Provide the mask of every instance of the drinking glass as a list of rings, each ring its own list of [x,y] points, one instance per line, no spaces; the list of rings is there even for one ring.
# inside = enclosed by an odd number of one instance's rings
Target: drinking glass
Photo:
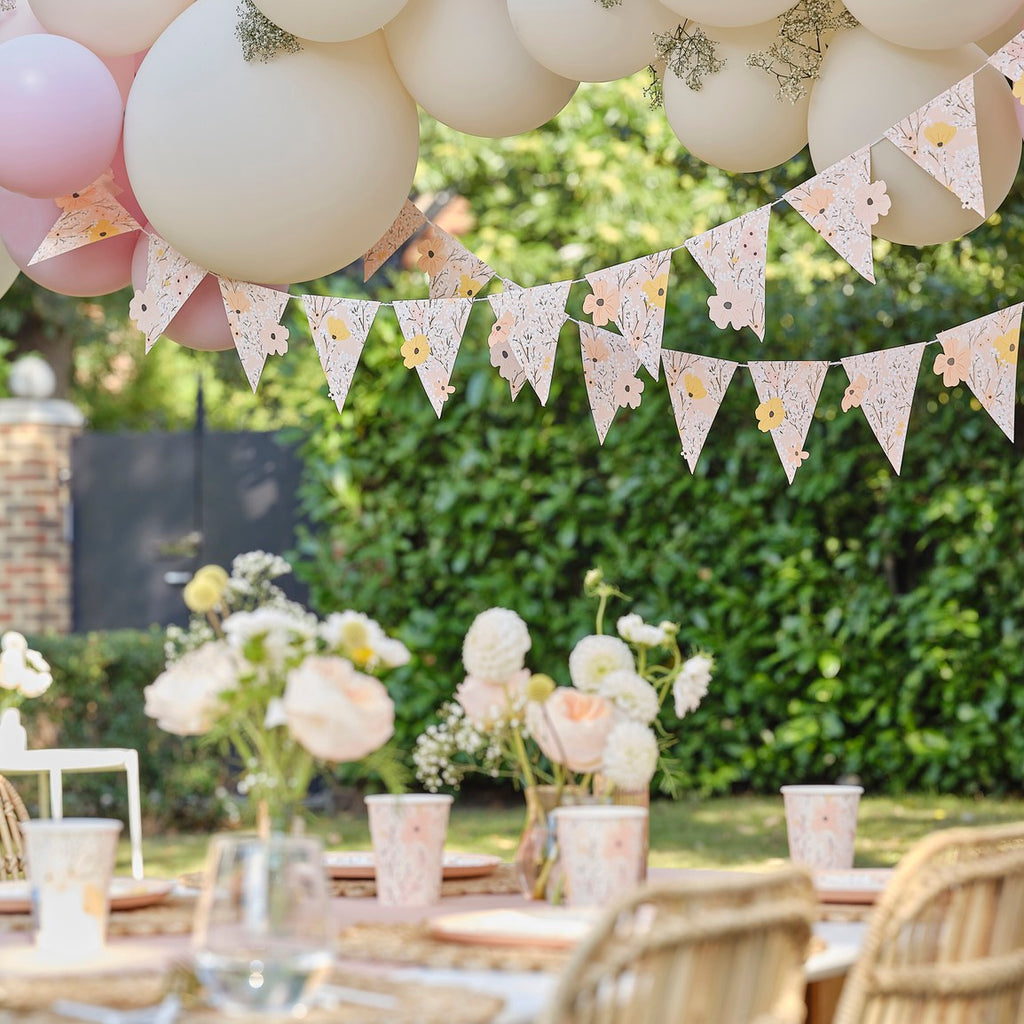
[[[267,838],[251,836],[222,836],[213,838],[207,858],[203,889],[197,903],[193,937],[195,971],[213,1007],[235,1013],[291,1014],[307,1005],[329,971],[333,957],[333,933],[321,842],[315,838],[274,834]]]

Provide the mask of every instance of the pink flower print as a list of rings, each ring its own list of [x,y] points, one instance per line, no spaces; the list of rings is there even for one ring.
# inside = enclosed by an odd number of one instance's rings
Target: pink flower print
[[[58,197],[54,200],[59,207],[66,212],[74,212],[87,209],[97,204],[106,195],[105,190],[98,187],[98,182],[85,188],[64,196]]]
[[[603,339],[596,335],[584,336],[582,344],[584,357],[592,360],[595,362],[605,362],[609,357],[609,351],[607,346]]]
[[[500,341],[490,346],[490,359],[491,365],[497,368],[501,377],[506,380],[511,381],[521,368],[508,343]]]
[[[417,264],[418,268],[432,277],[436,276],[443,268],[447,260],[447,248],[444,239],[435,236],[433,232],[428,232],[417,244],[418,255]]]
[[[809,453],[798,444],[793,444],[786,453],[786,464],[794,469],[799,468],[802,463],[809,457]]]
[[[159,318],[159,311],[157,307],[157,296],[151,289],[146,289],[135,292],[129,306],[129,316],[139,330],[147,335],[155,328]]]
[[[868,386],[868,382],[866,378],[863,374],[859,374],[850,384],[846,389],[841,404],[842,412],[846,412],[853,408],[859,408],[867,390]]]
[[[633,374],[625,372],[619,374],[614,381],[613,392],[614,400],[619,408],[626,407],[635,408],[639,406],[645,384]]]
[[[966,378],[970,370],[971,356],[970,346],[956,338],[950,338],[942,342],[943,352],[935,357],[933,364],[933,372],[942,376],[943,384],[948,387],[956,386]]]
[[[829,220],[829,212],[835,198],[834,191],[819,186],[798,197],[794,197],[791,202],[817,230]]]
[[[735,262],[746,262],[765,259],[764,240],[760,232],[753,229],[747,229],[741,236],[735,255]]]
[[[287,351],[288,347],[287,341],[290,333],[288,329],[279,324],[271,323],[262,327],[260,335],[260,344],[262,351],[268,354],[284,355]]]
[[[403,812],[400,833],[400,841],[404,844],[410,845],[424,842],[429,829],[429,825],[423,813],[417,809],[409,808]]]
[[[707,302],[711,319],[719,329],[730,326],[738,330],[748,326],[752,326],[754,298],[753,294],[728,281],[718,285],[716,294],[709,297]]]
[[[620,292],[609,283],[599,280],[593,284],[593,292],[584,299],[583,308],[584,313],[590,315],[595,326],[603,326],[618,316],[620,301]]]
[[[443,403],[455,392],[455,388],[443,379],[440,367],[436,367],[433,372],[427,374],[423,382],[426,392],[432,401]]]
[[[882,180],[877,180],[861,186],[854,191],[854,211],[856,216],[864,225],[871,226],[877,224],[879,218],[886,215],[891,207],[891,201],[887,193],[886,183]]]
[[[511,311],[507,311],[497,318],[491,329],[488,339],[488,345],[493,346],[500,343],[506,343],[512,327],[514,324],[514,317]]]

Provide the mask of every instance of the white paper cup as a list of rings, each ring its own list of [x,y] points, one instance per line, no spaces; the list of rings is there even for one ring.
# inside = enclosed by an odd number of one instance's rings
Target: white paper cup
[[[443,868],[443,855],[452,796],[445,794],[410,794],[390,795],[382,794],[365,797],[374,856],[377,898],[381,904],[395,906],[424,906],[439,902]]]
[[[564,872],[567,902],[573,906],[601,905],[636,885],[643,877],[645,865],[645,842],[649,809],[643,807],[610,805],[590,806],[561,806],[554,810],[559,860]]]
[[[851,785],[793,785],[780,787],[784,802],[790,858],[794,863],[814,869],[845,870],[853,866],[859,802],[863,787]]]
[[[116,856],[118,838],[123,826],[119,820],[95,818],[67,818],[63,819],[36,819],[21,823],[32,900],[35,943],[39,951],[65,959],[87,959],[101,952],[105,944],[109,909],[109,892]]]

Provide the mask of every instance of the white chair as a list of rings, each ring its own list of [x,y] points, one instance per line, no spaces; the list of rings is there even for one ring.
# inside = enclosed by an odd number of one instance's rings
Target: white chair
[[[39,783],[39,816],[59,819],[63,817],[63,773],[109,772],[124,771],[126,776],[132,877],[140,881],[144,876],[142,841],[140,784],[137,751],[129,748],[69,748],[27,749],[27,735],[16,709],[7,709],[0,718],[0,776],[37,775]]]

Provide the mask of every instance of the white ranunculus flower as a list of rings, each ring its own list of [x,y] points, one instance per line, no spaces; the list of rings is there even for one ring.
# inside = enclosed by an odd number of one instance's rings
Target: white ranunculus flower
[[[649,725],[657,716],[661,705],[655,687],[633,670],[617,669],[605,675],[597,692],[610,701],[617,711],[627,719]]]
[[[573,684],[577,689],[587,692],[599,692],[603,678],[609,673],[618,670],[636,671],[633,656],[626,643],[618,637],[597,634],[583,637],[575,646],[569,657],[569,670]]]
[[[329,648],[337,651],[358,652],[375,652],[385,637],[384,631],[377,622],[364,613],[350,610],[330,614],[321,625],[320,633]],[[368,660],[369,654],[361,660]]]
[[[505,608],[495,607],[478,614],[469,628],[463,643],[463,662],[467,675],[483,681],[503,682],[524,668],[525,654],[533,644],[526,624],[516,612]]]
[[[697,708],[708,691],[714,667],[714,661],[709,655],[699,654],[688,659],[683,665],[673,685],[673,695],[676,714],[681,719]]]
[[[656,647],[668,644],[669,636],[662,627],[645,623],[640,615],[632,613],[621,617],[617,621],[617,630],[621,637],[628,642],[639,646]]]
[[[161,673],[153,683],[144,688],[145,713],[156,721],[163,730],[179,735],[202,735],[210,730],[220,710],[222,693],[238,687],[238,667],[236,655],[230,646],[222,641],[216,641],[184,654],[180,659]]]
[[[379,642],[376,651],[375,667],[386,669],[395,668],[408,664],[411,658],[408,648],[399,640],[385,636],[383,640]]]
[[[645,789],[650,785],[658,761],[658,746],[656,736],[650,728],[636,721],[622,721],[612,729],[606,741],[602,771],[608,781],[618,789],[631,791]]]
[[[314,617],[306,614],[298,615],[287,609],[264,607],[251,611],[235,612],[223,620],[222,627],[228,642],[241,653],[251,642],[260,641],[267,666],[273,670],[280,670],[288,660],[314,649],[316,640],[316,621]]]
[[[12,691],[16,691],[29,698],[39,697],[53,683],[49,665],[39,653],[29,647],[23,635],[10,630],[0,638],[0,687]]]

